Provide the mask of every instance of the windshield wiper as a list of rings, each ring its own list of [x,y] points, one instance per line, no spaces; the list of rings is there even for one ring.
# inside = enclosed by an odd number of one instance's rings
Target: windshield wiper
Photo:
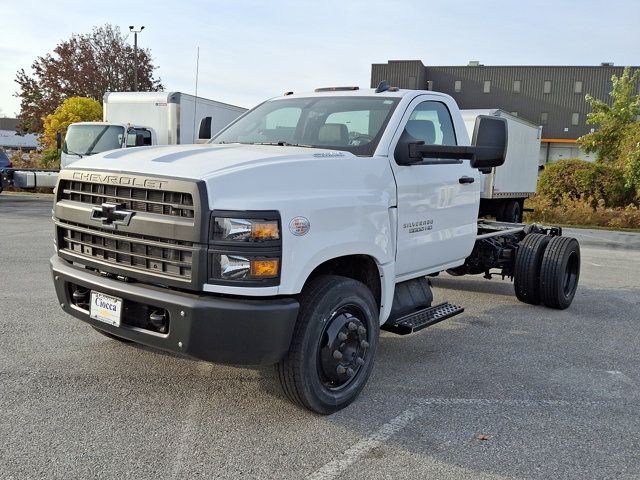
[[[93,150],[104,135],[108,130],[109,129],[109,125],[105,125],[102,129],[91,144],[85,153],[85,155],[91,155],[93,152]]]
[[[65,153],[75,155],[79,157],[79,158],[83,158],[83,154],[78,153],[70,150],[70,149],[67,148]]]

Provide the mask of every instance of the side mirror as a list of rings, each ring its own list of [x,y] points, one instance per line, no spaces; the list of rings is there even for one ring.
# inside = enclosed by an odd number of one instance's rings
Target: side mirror
[[[480,115],[476,118],[472,140],[472,144],[476,150],[475,158],[471,158],[471,168],[487,169],[502,165],[506,158],[508,139],[508,132],[506,119],[500,117]]]
[[[60,131],[57,131],[56,134],[56,149],[59,150],[61,149],[62,145],[62,135]]]
[[[208,116],[201,119],[199,127],[199,131],[198,138],[200,140],[207,140],[211,138],[212,134],[211,130],[212,122],[212,116]]]
[[[423,156],[416,153],[414,146],[424,146],[424,141],[420,141],[408,133],[408,132],[405,128],[396,146],[394,153],[395,160],[398,165],[410,165],[420,163],[423,161]]]
[[[502,165],[505,161],[507,145],[507,123],[504,118],[479,115],[476,120],[473,136],[472,146],[427,145],[413,137],[405,130],[402,134],[394,152],[396,162],[400,165],[425,164],[451,164],[460,163],[464,159],[470,160],[470,166],[484,171],[491,168]]]

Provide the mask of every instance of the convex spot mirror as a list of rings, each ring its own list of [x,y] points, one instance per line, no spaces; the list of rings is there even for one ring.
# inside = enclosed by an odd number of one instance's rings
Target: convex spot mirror
[[[132,131],[127,134],[127,147],[134,147],[143,146],[145,145],[145,141],[144,136],[142,133],[138,133],[134,131]]]
[[[507,123],[505,119],[498,117],[481,115],[476,118],[471,146],[429,145],[411,136],[408,132],[404,130],[396,147],[394,154],[396,161],[399,165],[426,164],[443,164],[460,163],[462,159],[470,160],[471,167],[484,170],[502,165],[505,161],[507,146]]]

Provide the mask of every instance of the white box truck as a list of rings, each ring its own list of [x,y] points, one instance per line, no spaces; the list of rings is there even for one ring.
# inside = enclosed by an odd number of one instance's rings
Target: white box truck
[[[524,200],[536,192],[539,166],[539,157],[542,127],[500,109],[477,109],[473,110],[461,110],[467,132],[472,138],[477,118],[482,115],[504,118],[508,126],[507,152],[505,163],[498,168],[492,168],[484,177],[481,194],[480,209],[480,216],[493,216],[500,221],[520,223],[522,219]]]
[[[61,167],[64,168],[83,157],[110,150],[136,146],[154,145],[192,144],[206,141],[228,124],[245,112],[244,108],[179,92],[106,92],[103,99],[103,122],[79,122],[69,126],[62,146]]]
[[[375,90],[335,87],[270,99],[251,110],[203,146],[171,146],[104,153],[79,161],[61,172],[54,202],[55,254],[51,259],[52,276],[60,308],[113,339],[131,341],[207,361],[242,365],[275,364],[284,392],[292,401],[323,415],[343,408],[357,397],[372,371],[381,329],[408,335],[464,311],[460,306],[435,302],[429,277],[444,271],[514,278],[515,296],[524,303],[564,309],[572,303],[580,277],[580,250],[577,240],[562,235],[562,228],[477,220],[484,173],[505,162],[509,122],[497,116],[478,115],[471,142],[456,102],[450,96],[432,91],[401,90],[382,84]]]

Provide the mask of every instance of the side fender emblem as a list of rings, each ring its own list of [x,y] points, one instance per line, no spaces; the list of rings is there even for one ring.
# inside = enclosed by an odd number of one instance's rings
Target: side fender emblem
[[[296,236],[301,236],[305,235],[309,232],[310,228],[310,223],[308,219],[301,216],[297,216],[292,219],[289,224],[289,229],[292,234]]]

